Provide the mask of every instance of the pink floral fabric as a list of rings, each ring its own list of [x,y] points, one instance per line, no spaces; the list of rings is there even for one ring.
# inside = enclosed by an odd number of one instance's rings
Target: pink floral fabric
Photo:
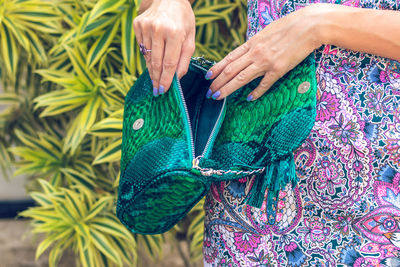
[[[265,202],[260,210],[243,203],[251,187],[254,176],[235,181],[213,184],[205,203],[205,227],[203,251],[205,266],[400,266],[400,70],[400,63],[394,60],[326,45],[315,51],[317,85],[317,115],[314,128],[304,143],[295,151],[296,173],[300,181],[296,187],[287,186],[279,195],[276,225],[268,225]],[[310,0],[248,0],[249,25],[247,34],[249,38],[273,21],[315,1]],[[341,4],[364,8],[399,10],[400,0],[348,0]]]

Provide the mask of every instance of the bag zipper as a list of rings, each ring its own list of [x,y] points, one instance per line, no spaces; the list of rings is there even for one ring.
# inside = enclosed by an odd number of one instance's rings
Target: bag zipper
[[[221,125],[220,120],[221,122],[221,118],[225,111],[226,99],[227,98],[224,98],[223,103],[221,110],[219,114],[216,122],[208,139],[202,154],[201,154],[200,158],[207,156],[209,153],[208,149],[212,141],[214,141],[215,137],[215,133],[218,128],[220,128],[219,126]]]
[[[192,158],[191,159],[192,163],[192,167],[195,168],[195,161],[197,161],[197,168],[199,159],[208,155],[208,150],[211,143],[215,138],[215,133],[221,124],[221,118],[224,113],[226,104],[226,97],[223,101],[223,104],[220,112],[218,116],[217,120],[207,141],[204,149],[201,155],[197,157],[196,158],[195,151],[194,140],[192,130],[192,124],[190,120],[188,109],[186,103],[181,85],[176,75],[176,79],[181,99],[185,113],[187,125],[188,129],[189,127],[190,145]],[[208,71],[204,68],[196,64],[196,66],[205,71]]]
[[[181,85],[179,80],[176,75],[176,79],[181,99],[180,103],[184,109],[186,118],[185,123],[189,133],[190,141],[191,158],[192,164],[192,169],[198,171],[201,175],[205,176],[209,176],[216,175],[221,176],[225,174],[244,175],[250,175],[256,173],[262,173],[265,169],[265,167],[252,170],[253,171],[242,171],[226,170],[228,171],[220,170],[216,170],[208,168],[201,168],[199,165],[200,159],[207,156],[209,151],[209,147],[216,137],[215,133],[221,124],[221,118],[225,111],[226,102],[226,98],[224,98],[222,107],[215,124],[210,135],[207,140],[206,145],[201,155],[197,157],[195,155],[195,151],[194,140],[193,136],[192,127],[186,103]],[[205,71],[208,69],[203,68],[201,65],[195,64],[196,66]],[[199,58],[203,60],[205,59]]]
[[[177,76],[178,75],[175,75],[176,81],[180,95],[181,101],[179,101],[183,106],[185,113],[186,118],[185,123],[188,129],[190,142],[191,156],[191,158],[192,162],[195,158],[194,141],[191,123],[188,110],[187,107],[183,92],[180,82]]]

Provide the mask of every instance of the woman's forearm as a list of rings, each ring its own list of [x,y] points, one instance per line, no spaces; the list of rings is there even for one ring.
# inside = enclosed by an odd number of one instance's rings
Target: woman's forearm
[[[311,13],[314,19],[310,21],[316,22],[315,33],[321,44],[330,44],[356,51],[366,52],[393,59],[400,60],[400,12],[391,10],[379,10],[359,8],[336,5],[328,4],[315,4],[310,7]]]

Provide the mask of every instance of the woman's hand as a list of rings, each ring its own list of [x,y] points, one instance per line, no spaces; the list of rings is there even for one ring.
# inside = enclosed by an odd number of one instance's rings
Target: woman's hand
[[[294,12],[270,24],[243,45],[234,50],[220,62],[213,66],[207,74],[206,78],[215,79],[211,85],[207,95],[219,100],[226,97],[239,88],[259,76],[264,76],[258,87],[247,96],[248,102],[257,99],[269,89],[276,81],[299,63],[311,52],[323,44],[330,44],[351,50],[365,52],[393,59],[400,60],[400,34],[396,34],[400,31],[400,12],[392,10],[377,10],[330,4],[313,4]]]
[[[217,100],[223,99],[239,88],[260,76],[264,76],[258,87],[247,96],[247,100],[251,101],[255,100],[265,93],[277,80],[293,68],[315,49],[322,45],[316,40],[314,32],[315,30],[311,12],[310,13],[305,7],[273,22],[242,45],[230,53],[221,61],[212,67],[207,73],[206,78],[215,79],[212,83],[208,92],[207,96]]]
[[[141,9],[146,9],[143,13],[136,17],[134,21],[134,27],[138,43],[143,44],[146,49],[151,49],[151,51],[145,55],[146,62],[150,76],[153,82],[153,92],[154,96],[165,93],[168,89],[176,71],[179,78],[186,74],[193,53],[195,48],[195,19],[193,11],[188,0],[143,0],[141,4]]]

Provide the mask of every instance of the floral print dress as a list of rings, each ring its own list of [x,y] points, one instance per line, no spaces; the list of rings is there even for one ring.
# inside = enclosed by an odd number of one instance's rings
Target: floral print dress
[[[268,225],[264,202],[262,209],[253,208],[243,203],[255,177],[248,177],[240,180],[213,184],[205,202],[205,227],[203,248],[204,266],[400,266],[400,62],[369,54],[355,52],[328,45],[315,51],[318,87],[317,100],[317,115],[315,125],[309,136],[294,154],[299,182],[293,189],[289,184],[279,195],[277,222],[273,225]],[[307,0],[248,0],[248,39],[271,22],[287,14],[312,3]],[[341,4],[364,8],[400,10],[400,0],[349,0]]]

